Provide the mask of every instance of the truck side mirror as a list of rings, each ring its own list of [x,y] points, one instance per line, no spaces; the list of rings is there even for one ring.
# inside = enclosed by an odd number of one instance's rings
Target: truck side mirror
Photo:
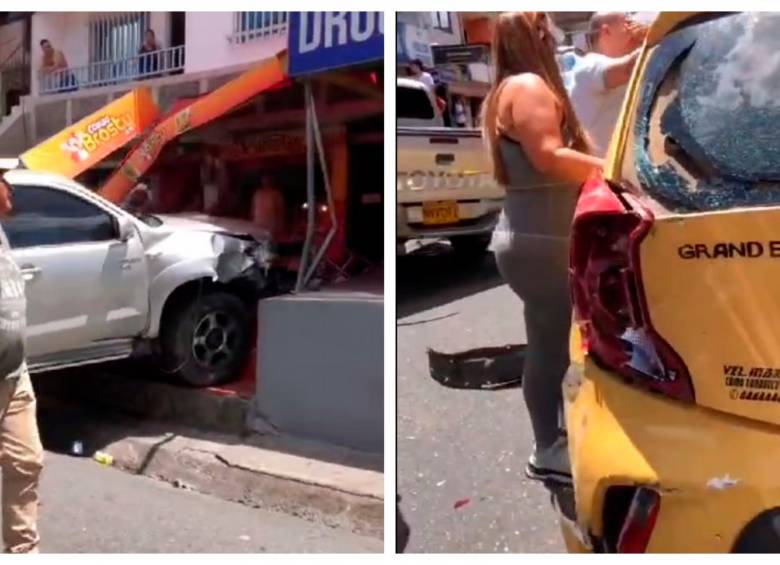
[[[126,243],[131,240],[134,235],[134,227],[129,219],[125,218],[119,218],[119,238],[122,243]]]

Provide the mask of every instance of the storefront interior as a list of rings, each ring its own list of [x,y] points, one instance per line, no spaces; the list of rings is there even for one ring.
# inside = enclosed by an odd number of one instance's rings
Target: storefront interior
[[[193,213],[256,222],[255,194],[262,187],[271,186],[282,196],[278,221],[274,222],[274,237],[282,266],[294,276],[298,271],[308,224],[307,183],[306,108],[303,81],[294,81],[281,88],[266,92],[204,126],[190,131],[168,143],[140,181],[149,188],[149,198],[143,205],[144,213]],[[377,64],[353,70],[327,73],[310,80],[337,226],[313,280],[324,284],[344,281],[381,267],[383,252],[382,184],[383,180],[383,69]],[[313,163],[316,209],[312,254],[323,244],[332,225],[326,190],[325,174],[318,154]],[[93,168],[79,178],[86,184],[97,188],[108,176],[110,168]],[[115,167],[121,157],[111,156]]]

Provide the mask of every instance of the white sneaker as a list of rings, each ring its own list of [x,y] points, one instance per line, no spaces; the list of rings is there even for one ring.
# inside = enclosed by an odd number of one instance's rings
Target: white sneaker
[[[568,452],[568,441],[566,437],[562,436],[557,439],[551,446],[543,450],[539,450],[535,447],[526,467],[526,474],[529,478],[537,480],[554,482],[568,485],[572,484],[571,469]]]

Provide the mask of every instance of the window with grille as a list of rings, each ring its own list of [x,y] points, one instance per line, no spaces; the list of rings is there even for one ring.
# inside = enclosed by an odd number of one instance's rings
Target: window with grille
[[[284,34],[287,32],[288,16],[288,12],[236,12],[234,15],[234,32],[232,38],[235,43],[243,43],[272,36]]]
[[[118,61],[130,58],[137,55],[143,41],[144,32],[150,27],[150,12],[127,12],[123,13],[99,14],[91,17],[89,27],[90,62],[94,63],[110,61]]]
[[[433,27],[441,30],[447,32],[452,32],[452,25],[450,16],[450,12],[431,12],[432,21]]]

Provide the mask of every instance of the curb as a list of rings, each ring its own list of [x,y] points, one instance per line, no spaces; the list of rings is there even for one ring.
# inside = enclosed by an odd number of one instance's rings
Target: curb
[[[281,512],[337,528],[346,528],[358,534],[383,539],[383,474],[262,449],[251,446],[228,445],[202,440],[196,440],[170,433],[160,437],[127,437],[107,445],[103,450],[113,456],[115,467],[161,480],[181,488],[185,488],[254,507]],[[265,462],[258,469],[257,460]],[[248,453],[253,461],[246,463]]]
[[[104,369],[96,369],[56,379],[34,378],[39,412],[46,412],[52,446],[67,452],[72,434],[90,448],[106,452],[113,457],[115,467],[209,495],[259,508],[278,511],[334,527],[345,528],[358,534],[383,539],[384,485],[382,454],[373,454],[277,434],[259,435],[246,431],[252,400],[177,387],[166,383],[134,380]],[[58,426],[66,428],[68,437],[60,438]]]

